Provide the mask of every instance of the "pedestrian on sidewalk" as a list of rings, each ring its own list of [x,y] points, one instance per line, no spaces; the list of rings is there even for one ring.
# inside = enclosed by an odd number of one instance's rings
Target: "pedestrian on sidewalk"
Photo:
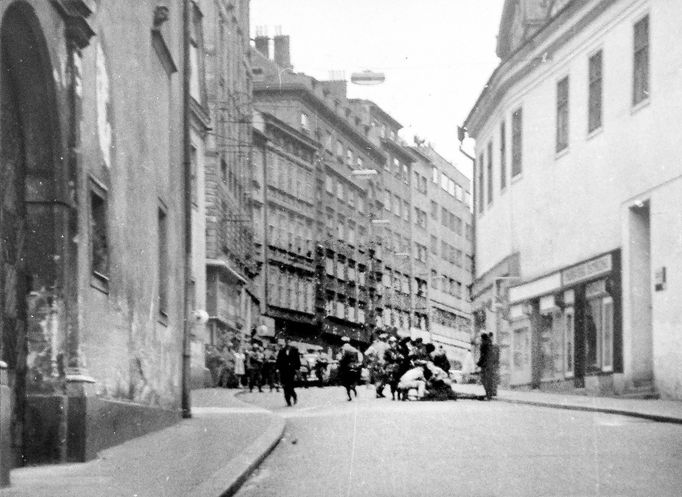
[[[289,338],[285,336],[284,341],[284,346],[278,353],[276,362],[280,377],[280,381],[282,386],[285,400],[288,406],[292,406],[292,400],[295,405],[297,402],[297,395],[294,388],[294,384],[297,373],[301,367],[300,356],[298,349],[290,345]]]
[[[349,337],[343,336],[342,340],[344,343],[341,350],[341,357],[339,361],[339,374],[342,384],[346,390],[348,401],[352,401],[351,392],[357,397],[357,393],[356,386],[360,376],[361,364],[359,351],[351,345]]]
[[[491,394],[492,398],[497,396],[497,389],[499,382],[499,347],[497,343],[495,343],[492,331],[488,335],[490,340],[491,366]]]
[[[493,359],[492,357],[493,353],[491,349],[491,340],[487,333],[481,333],[480,356],[477,365],[481,370],[481,382],[485,391],[485,397],[487,400],[491,400],[493,391],[492,381],[493,371],[492,365]]]
[[[241,388],[244,383],[245,372],[246,372],[245,366],[246,356],[244,352],[244,349],[240,342],[238,342],[237,350],[234,354],[235,361],[234,372],[237,379],[237,388]]]

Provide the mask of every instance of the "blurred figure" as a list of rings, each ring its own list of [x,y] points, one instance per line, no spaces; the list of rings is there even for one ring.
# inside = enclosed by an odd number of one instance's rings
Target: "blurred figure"
[[[275,388],[279,393],[279,385],[277,379],[277,350],[275,344],[270,344],[266,346],[264,352],[263,375],[263,384],[269,385],[271,393]]]
[[[322,387],[324,383],[324,374],[327,369],[329,363],[325,354],[320,350],[318,350],[314,367],[316,377],[317,377],[319,387]]]
[[[444,370],[446,373],[450,371],[451,366],[445,351],[441,345],[432,354],[432,360],[434,365]]]
[[[480,356],[477,365],[481,370],[481,382],[485,391],[485,398],[489,401],[492,397],[493,388],[492,385],[492,378],[493,374],[492,365],[493,357],[492,359],[491,342],[487,333],[481,333]]]
[[[398,346],[397,339],[394,337],[390,337],[388,341],[389,346],[384,354],[385,369],[385,373],[391,392],[392,400],[396,400],[397,388],[398,384],[403,373],[401,370],[402,366],[403,357]]]
[[[425,361],[417,361],[416,365],[403,374],[399,381],[397,389],[399,398],[403,401],[408,400],[408,393],[410,389],[417,389],[417,398],[420,399],[424,396],[426,388],[427,373],[426,372]]]
[[[262,392],[262,371],[264,359],[264,353],[259,341],[252,338],[250,347],[247,349],[246,358],[246,370],[248,377],[249,392],[253,391],[253,387],[257,387],[259,392]]]
[[[356,387],[360,377],[361,371],[361,361],[359,351],[351,345],[349,337],[344,336],[342,340],[344,343],[341,350],[341,357],[339,361],[339,374],[342,385],[345,387],[348,399],[348,401],[352,401],[351,392],[357,397],[357,392]]]
[[[492,331],[488,335],[490,340],[491,366],[491,396],[496,398],[497,394],[497,389],[499,382],[499,346],[494,340]]]
[[[280,350],[277,356],[276,364],[279,371],[280,381],[282,385],[285,400],[288,406],[292,406],[292,400],[295,405],[297,402],[297,395],[294,388],[294,384],[296,376],[301,366],[300,355],[298,349],[290,345],[289,337],[284,337],[284,345]]]
[[[243,346],[242,347],[241,342],[237,342],[238,344],[237,349],[234,353],[235,362],[234,371],[237,378],[237,387],[240,388],[244,385],[244,380],[246,369],[245,367],[246,357]]]

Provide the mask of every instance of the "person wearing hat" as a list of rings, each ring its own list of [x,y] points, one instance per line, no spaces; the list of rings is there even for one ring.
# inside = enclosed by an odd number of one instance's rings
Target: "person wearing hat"
[[[292,400],[295,405],[297,402],[297,395],[294,388],[295,377],[301,367],[300,356],[298,349],[290,345],[289,338],[285,336],[284,341],[284,345],[280,350],[277,356],[276,363],[280,376],[280,382],[282,386],[285,400],[288,406],[292,406]]]
[[[341,349],[341,357],[339,361],[339,376],[342,384],[346,390],[348,401],[352,401],[351,392],[357,397],[357,393],[356,386],[359,380],[361,367],[360,360],[360,354],[358,350],[350,344],[350,338],[345,335],[342,339],[343,345]]]

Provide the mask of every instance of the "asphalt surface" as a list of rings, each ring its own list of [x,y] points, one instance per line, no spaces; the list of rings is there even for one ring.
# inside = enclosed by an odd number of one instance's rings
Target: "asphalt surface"
[[[375,399],[373,390],[360,386],[358,399],[348,403],[341,387],[298,389],[299,401],[295,407],[285,407],[281,392],[243,394],[240,399],[272,410],[286,418],[287,426],[283,440],[236,495],[243,497],[404,496],[677,496],[682,495],[682,426],[610,414],[562,410],[492,401],[463,400],[443,402],[394,402],[389,399]]]

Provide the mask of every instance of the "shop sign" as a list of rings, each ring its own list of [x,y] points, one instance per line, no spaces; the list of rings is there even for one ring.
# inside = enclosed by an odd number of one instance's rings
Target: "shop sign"
[[[607,254],[598,258],[582,263],[578,265],[562,271],[562,282],[563,286],[570,286],[578,282],[594,278],[602,275],[611,272],[612,268],[612,258],[611,254]]]
[[[529,304],[523,304],[511,305],[509,315],[511,320],[518,320],[526,318],[531,313]]]

